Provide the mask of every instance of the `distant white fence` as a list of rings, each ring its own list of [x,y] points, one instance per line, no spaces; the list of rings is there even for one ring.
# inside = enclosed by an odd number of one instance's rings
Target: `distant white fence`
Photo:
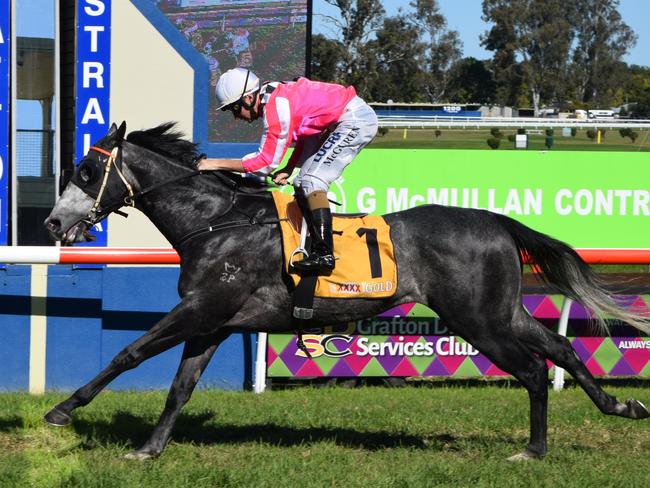
[[[380,127],[393,128],[433,129],[438,128],[455,128],[476,129],[498,127],[541,129],[546,128],[562,128],[567,127],[581,129],[617,129],[621,128],[642,129],[650,129],[650,120],[616,119],[576,119],[509,117],[467,117],[445,116],[407,116],[392,115],[378,117]]]

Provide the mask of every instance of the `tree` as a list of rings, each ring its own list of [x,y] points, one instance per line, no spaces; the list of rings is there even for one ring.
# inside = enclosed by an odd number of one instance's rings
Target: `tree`
[[[448,98],[454,102],[490,104],[496,101],[495,93],[497,89],[496,84],[486,62],[470,57],[462,59],[455,64],[450,75],[450,82],[448,85]]]
[[[329,39],[323,36],[314,36],[312,48],[312,75],[315,79],[334,80],[355,86],[360,95],[369,99],[381,100],[394,99],[402,101],[439,101],[445,94],[449,86],[452,66],[460,58],[462,45],[457,32],[447,30],[445,18],[439,12],[437,0],[412,1],[409,7],[415,9],[413,13],[404,13],[401,9],[396,17],[385,18],[381,0],[323,0],[338,9],[339,16],[323,15],[324,21],[332,27],[336,39]]]
[[[637,95],[637,99],[636,103],[632,107],[632,116],[636,118],[650,119],[650,86],[642,92]]]
[[[570,22],[574,8],[572,3],[564,0],[483,0],[483,20],[495,24],[483,37],[483,45],[487,50],[504,50],[499,59],[501,65],[505,61],[513,62],[513,56],[519,56],[523,83],[527,85],[530,91],[533,107],[537,116],[541,101],[550,102],[561,99],[564,95],[568,71],[568,60],[571,45],[572,33]]]
[[[573,55],[573,81],[577,89],[577,98],[584,102],[606,105],[611,102],[612,89],[617,86],[627,66],[621,63],[623,56],[635,45],[637,37],[630,27],[624,23],[618,10],[619,0],[574,0],[575,8],[573,15],[573,21],[576,39],[576,45]]]
[[[445,96],[451,77],[451,68],[460,58],[462,54],[462,42],[457,31],[447,29],[447,22],[445,18],[440,12],[437,0],[418,0],[410,3],[410,7],[416,9],[409,17],[412,23],[420,29],[423,35],[423,41],[425,45],[425,70],[427,74],[424,86],[429,102],[438,102]]]
[[[625,93],[626,97],[625,102],[626,109],[631,116],[637,118],[650,118],[650,67],[644,67],[636,65],[632,65],[629,69],[628,77],[625,84]]]
[[[481,36],[481,44],[487,51],[495,51],[489,66],[492,72],[496,87],[496,103],[503,105],[517,105],[518,92],[522,84],[523,78],[519,64],[516,59],[517,43],[517,36],[515,27],[517,12],[508,2],[497,3],[484,1],[482,6],[483,14],[482,19],[487,22],[493,22],[493,26]]]
[[[376,38],[367,44],[367,54],[365,72],[371,100],[384,102],[390,99],[398,100],[404,102],[420,102],[427,101],[426,80],[426,75],[422,70],[422,59],[424,51],[424,45],[419,41],[420,33],[416,26],[410,23],[406,16],[401,15],[394,17],[385,18],[382,28],[376,32]]]
[[[321,34],[312,36],[311,69],[311,78],[315,80],[331,82],[338,82],[341,78],[341,62],[343,51],[343,47],[339,41],[327,38]]]
[[[337,8],[340,13],[340,18],[325,16],[325,20],[337,29],[341,36],[342,55],[340,68],[342,81],[355,86],[362,95],[367,91],[365,80],[361,69],[365,63],[364,59],[366,45],[372,34],[381,27],[385,11],[380,0],[323,0],[327,3]]]

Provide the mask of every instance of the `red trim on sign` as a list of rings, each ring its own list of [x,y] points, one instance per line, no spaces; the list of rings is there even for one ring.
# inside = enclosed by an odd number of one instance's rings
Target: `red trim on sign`
[[[650,264],[650,249],[574,249],[586,263],[591,264]],[[522,254],[523,259],[526,264],[533,264],[532,260],[527,254]]]
[[[650,264],[650,249],[577,249],[578,254],[589,264]]]

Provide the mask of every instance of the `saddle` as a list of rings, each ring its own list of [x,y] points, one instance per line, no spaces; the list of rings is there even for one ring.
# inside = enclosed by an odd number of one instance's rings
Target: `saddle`
[[[397,280],[397,270],[390,233],[390,227],[382,216],[333,214],[333,227],[334,252],[337,259],[335,268],[330,274],[317,276],[315,285],[314,296],[321,298],[384,298],[392,296],[396,292]],[[292,263],[298,260],[304,249],[301,244],[302,214],[293,197],[274,190],[273,196],[281,226],[285,272],[292,278],[294,285],[298,286],[302,276],[292,268]]]

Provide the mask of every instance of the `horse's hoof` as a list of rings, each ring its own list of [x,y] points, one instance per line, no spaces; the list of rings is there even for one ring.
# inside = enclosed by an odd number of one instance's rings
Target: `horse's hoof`
[[[507,461],[514,462],[518,462],[531,460],[536,459],[541,459],[544,457],[541,455],[533,452],[529,450],[525,450],[524,452],[517,454],[507,458]]]
[[[628,414],[629,418],[636,419],[644,419],[650,417],[650,412],[644,404],[637,400],[633,399],[628,399],[626,403],[628,410]]]
[[[152,459],[158,457],[160,453],[158,452],[154,452],[143,450],[138,450],[124,455],[124,459],[133,460],[143,461],[148,459]]]
[[[44,417],[44,421],[51,425],[60,427],[69,425],[72,420],[71,416],[54,407],[50,411],[46,413]]]

